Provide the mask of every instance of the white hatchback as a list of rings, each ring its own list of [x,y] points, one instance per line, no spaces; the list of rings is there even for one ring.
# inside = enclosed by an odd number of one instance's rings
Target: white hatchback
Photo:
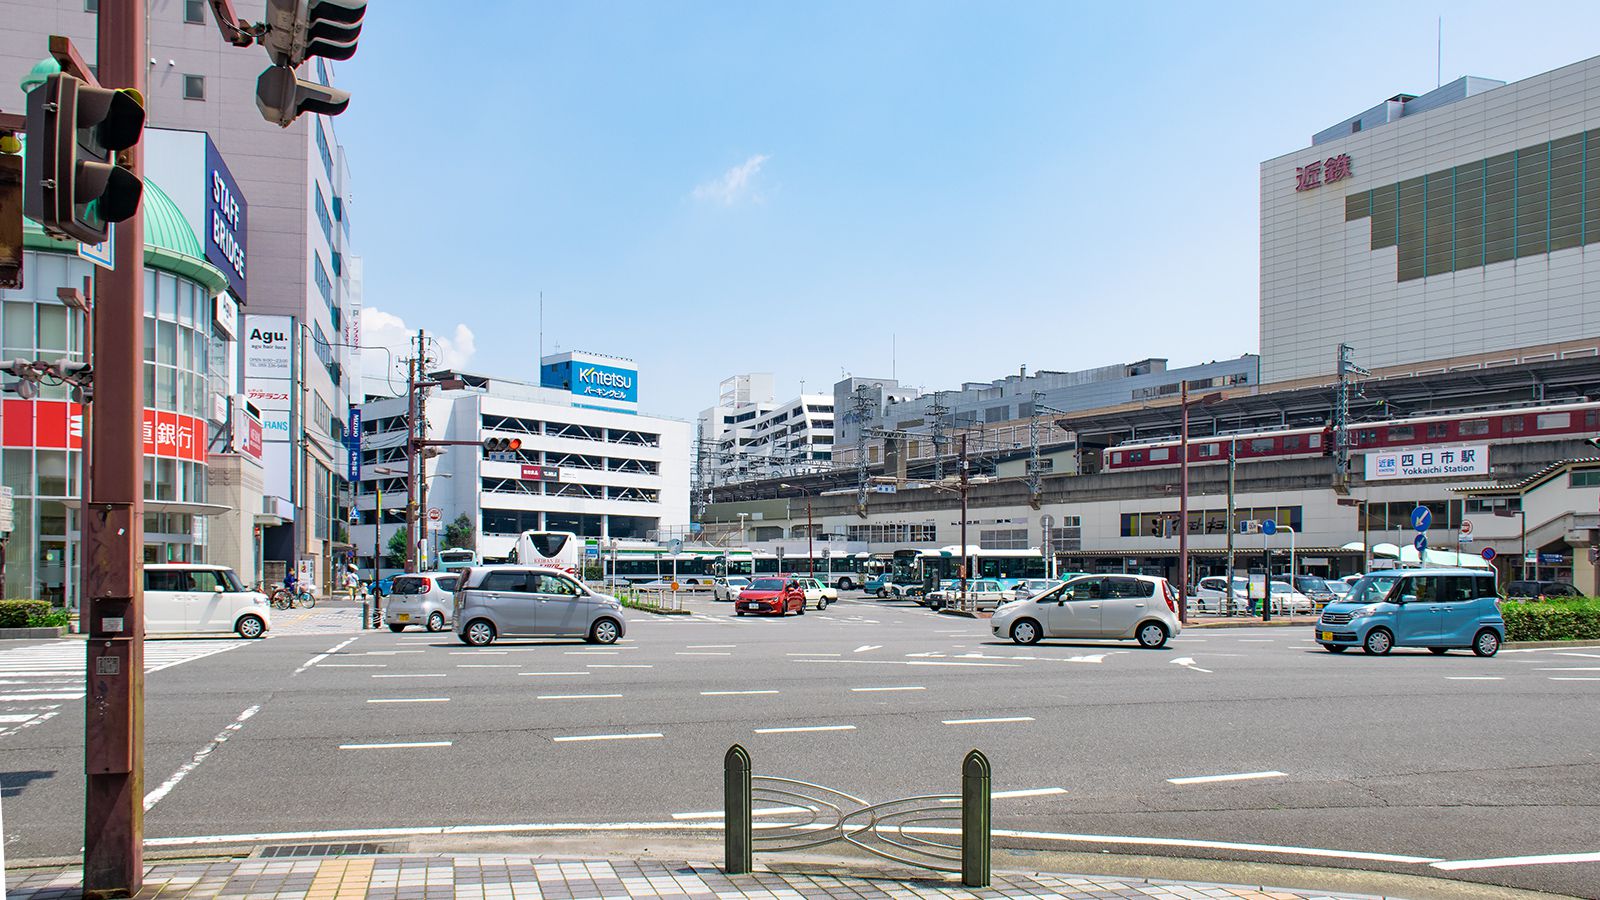
[[[443,631],[450,623],[454,600],[454,590],[460,577],[458,572],[431,573],[396,575],[385,604],[384,621],[391,631],[400,632],[410,625],[418,625],[431,632]]]
[[[1143,647],[1156,650],[1181,631],[1175,591],[1164,578],[1139,575],[1089,575],[1075,578],[1032,598],[1005,603],[996,609],[990,623],[993,634],[1020,644],[1033,644],[1044,638],[1104,639],[1135,640]]]
[[[231,569],[223,566],[198,564],[145,564],[143,568],[145,629],[147,633],[235,633],[244,638],[261,638],[271,626],[268,599],[264,594],[246,588]]]

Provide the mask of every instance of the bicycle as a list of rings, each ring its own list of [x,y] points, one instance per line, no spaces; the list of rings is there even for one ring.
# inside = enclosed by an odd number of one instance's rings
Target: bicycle
[[[284,587],[278,587],[270,596],[270,603],[273,608],[287,610],[298,606],[309,609],[315,607],[316,599],[307,589],[292,593]]]

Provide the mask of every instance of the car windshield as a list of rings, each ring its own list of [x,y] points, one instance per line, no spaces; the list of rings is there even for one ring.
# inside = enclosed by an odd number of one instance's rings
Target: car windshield
[[[242,592],[246,589],[236,574],[230,569],[223,569],[216,572],[218,578],[228,592]]]
[[[1309,576],[1302,576],[1295,579],[1296,585],[1303,591],[1309,591],[1324,592],[1328,591],[1328,585],[1323,579]]]
[[[1347,583],[1338,580],[1326,582],[1327,587],[1332,593],[1340,595],[1347,594],[1352,587]]]
[[[1375,603],[1383,600],[1397,579],[1395,575],[1369,575],[1361,578],[1350,590],[1345,598],[1348,602],[1359,603]]]
[[[757,579],[748,586],[753,590],[762,591],[778,591],[783,590],[785,583],[782,579],[772,579]]]
[[[449,592],[454,592],[458,583],[458,576],[441,576],[435,579],[439,589]]]
[[[426,592],[423,579],[416,577],[399,577],[394,580],[392,587],[392,593],[396,595],[418,595]]]

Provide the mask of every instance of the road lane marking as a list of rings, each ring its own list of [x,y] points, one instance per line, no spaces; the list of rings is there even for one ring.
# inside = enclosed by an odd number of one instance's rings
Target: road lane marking
[[[1245,780],[1287,777],[1286,773],[1275,771],[1261,771],[1263,772],[1239,773],[1171,778],[1165,780],[1175,785],[1183,785],[1205,783],[1240,781]]]
[[[968,725],[1002,723],[1027,722],[1035,721],[1034,717],[1028,716],[1018,716],[1014,717],[999,717],[964,719],[942,720],[942,724],[949,725]]]
[[[552,737],[553,742],[572,742],[595,741],[648,739],[657,739],[665,736],[661,733],[628,733],[624,734],[587,735],[571,736]]]
[[[1600,659],[1600,654],[1595,654],[1566,651],[1561,651],[1556,654],[1559,655],[1576,657]]]
[[[360,744],[342,744],[337,747],[341,750],[395,749],[425,748],[434,747],[446,747],[454,745],[452,741],[427,741],[421,742],[370,743]]]
[[[733,690],[711,691],[700,691],[701,696],[723,696],[746,695],[755,695],[778,694],[778,690],[773,689],[769,690]]]
[[[393,673],[389,674],[374,674],[369,676],[376,679],[381,678],[438,678],[447,677],[447,673]]]
[[[521,676],[544,677],[575,676],[586,676],[592,673],[584,671],[562,671],[560,672],[523,672],[517,673]]]
[[[576,651],[564,651],[564,655],[617,655],[619,651],[613,650],[580,650]]]
[[[644,669],[653,668],[652,664],[587,664],[588,668],[630,669]],[[527,674],[535,674],[533,673],[524,673]]]
[[[492,669],[513,668],[521,668],[521,664],[510,663],[505,664],[457,664],[456,668]]]
[[[495,650],[477,649],[479,650],[459,651],[450,651],[448,655],[503,655],[511,652],[507,650]],[[398,652],[423,652],[421,651],[395,651]]]
[[[858,653],[864,652],[877,649],[881,649],[883,645],[863,645],[855,649],[853,652]]]
[[[1191,670],[1210,674],[1214,671],[1197,666],[1194,659],[1190,657],[1181,657],[1170,661],[1170,663],[1179,665]]]
[[[1600,671],[1600,667],[1541,667],[1534,670],[1537,671],[1552,671],[1565,672],[1569,671],[1576,672],[1595,672]]]
[[[1576,853],[1443,861],[1430,863],[1432,868],[1450,871],[1519,866],[1595,862],[1600,861],[1600,852],[1582,852]]]
[[[1600,681],[1600,676],[1575,676],[1571,677],[1557,676],[1550,676],[1547,680],[1558,681]]]
[[[1491,681],[1498,681],[1505,679],[1501,676],[1446,676],[1447,680]]]
[[[364,655],[379,655],[384,656],[406,654],[421,654],[427,652],[422,650],[383,650],[381,651],[366,651]]]
[[[751,811],[751,816],[766,816],[808,812],[813,812],[817,810],[807,807],[787,806],[757,808]],[[725,811],[706,811],[702,812],[673,813],[672,818],[679,821],[692,820],[719,819],[725,818]]]
[[[446,697],[427,697],[425,698],[395,698],[369,699],[365,702],[371,704],[421,703],[449,702],[450,698]]]
[[[851,688],[851,692],[894,692],[917,691],[925,690],[924,686],[888,686],[884,687],[875,687]]]
[[[818,652],[790,652],[785,654],[787,657],[841,657],[842,653]]]
[[[387,667],[387,664],[360,664],[338,663],[318,663],[317,668],[332,668],[336,667],[343,668],[382,668]]]
[[[755,734],[771,734],[805,732],[824,732],[856,730],[856,725],[820,725],[816,726],[794,726],[753,729]]]
[[[538,695],[536,699],[543,700],[563,700],[586,699],[604,699],[621,698],[623,695],[619,693],[598,693],[596,694],[564,694]]]
[[[717,644],[719,645],[685,645],[685,649],[735,649],[738,645]]]
[[[713,651],[677,651],[674,655],[687,656],[713,656],[724,657],[731,656],[729,652]]]
[[[159,786],[145,795],[143,799],[143,810],[148,811],[158,802],[166,796],[183,780],[234,734],[242,728],[245,722],[255,715],[262,708],[258,704],[244,710],[234,721],[228,725],[171,776]]]
[[[353,637],[343,642],[336,645],[323,653],[315,655],[291,673],[291,677],[296,676],[302,672],[320,663],[329,656],[336,653],[352,643],[358,638]]]
[[[1048,788],[1024,789],[1004,791],[991,791],[991,799],[1006,799],[1053,795],[1063,795],[1069,793],[1065,789],[1058,787],[1050,787]],[[962,798],[956,797],[939,798],[941,803],[960,803]]]

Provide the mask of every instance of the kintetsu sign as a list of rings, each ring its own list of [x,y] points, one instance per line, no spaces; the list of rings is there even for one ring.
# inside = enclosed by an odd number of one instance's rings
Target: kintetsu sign
[[[1316,161],[1296,168],[1297,179],[1296,190],[1301,191],[1315,188],[1341,180],[1353,174],[1351,157],[1347,154],[1341,154],[1323,161]]]

